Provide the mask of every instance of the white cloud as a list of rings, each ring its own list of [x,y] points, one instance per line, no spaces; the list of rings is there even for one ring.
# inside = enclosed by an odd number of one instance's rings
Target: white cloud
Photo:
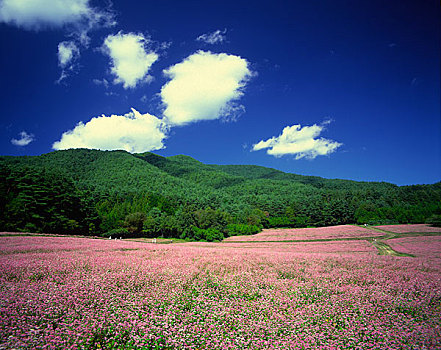
[[[67,24],[79,21],[86,17],[90,16],[91,9],[88,4],[88,0],[3,0],[0,6],[0,21],[29,29],[38,29],[43,26],[60,27]]]
[[[87,32],[96,27],[114,25],[115,23],[113,14],[109,11],[104,11],[100,9],[94,8],[89,5],[89,0],[3,0],[0,4],[0,22],[6,23],[30,30],[38,30],[46,28],[59,28],[68,26],[72,35],[74,34],[84,43],[88,41]]]
[[[34,135],[32,134],[28,134],[27,132],[23,131],[19,133],[20,137],[19,139],[11,139],[11,143],[14,145],[19,146],[26,146],[35,140]]]
[[[115,75],[114,84],[122,83],[125,89],[134,88],[139,82],[149,82],[154,78],[147,74],[151,66],[159,57],[157,53],[146,48],[151,41],[141,34],[133,34],[135,33],[123,34],[121,32],[115,35],[110,35],[106,38],[102,48],[103,52],[109,56],[112,61],[111,72]]]
[[[105,79],[99,80],[101,79],[93,79],[92,81],[94,84],[100,86],[98,85],[102,85],[107,89],[109,86],[109,82]]]
[[[62,70],[59,79],[55,82],[60,83],[65,79],[73,72],[75,67],[76,67],[75,62],[80,56],[80,51],[77,45],[72,41],[66,41],[59,43],[57,55],[58,55],[58,64]]]
[[[139,153],[148,151],[157,150],[164,148],[163,140],[166,138],[168,129],[162,121],[153,115],[140,113],[133,108],[131,112],[123,116],[117,115],[94,117],[85,124],[81,122],[72,130],[63,133],[61,139],[53,144],[53,149],[58,150],[74,148],[84,148],[106,150],[114,150],[121,149],[133,153]]]
[[[326,155],[334,152],[339,147],[343,144],[327,139],[318,137],[324,128],[324,125],[329,124],[330,121],[326,121],[321,125],[306,126],[302,128],[301,125],[288,126],[283,129],[282,134],[264,141],[262,140],[256,144],[254,144],[252,150],[255,151],[267,149],[267,154],[279,157],[285,155],[295,155],[295,159],[307,158],[308,159],[313,159],[320,155]]]
[[[58,44],[58,58],[59,66],[64,69],[66,68],[71,69],[72,67],[72,63],[79,57],[80,53],[78,48],[76,44],[72,41],[65,41]]]
[[[222,32],[221,30],[216,30],[216,31],[212,33],[208,33],[200,35],[200,36],[195,40],[204,42],[208,44],[212,44],[222,43],[227,40],[225,35],[227,30],[225,28]]]
[[[244,110],[233,103],[243,95],[242,90],[248,80],[252,75],[247,61],[239,56],[224,54],[214,54],[210,52],[198,51],[187,58],[182,62],[168,68],[164,73],[171,80],[162,87],[160,95],[165,108],[164,115],[170,125],[182,125],[201,120],[211,120],[223,117],[231,117],[231,112]]]

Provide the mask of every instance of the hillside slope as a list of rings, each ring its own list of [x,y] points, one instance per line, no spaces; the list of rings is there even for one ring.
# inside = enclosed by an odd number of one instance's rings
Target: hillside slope
[[[441,183],[431,185],[399,186],[390,183],[360,182],[284,173],[278,170],[252,165],[208,165],[184,155],[164,157],[148,152],[140,154],[131,154],[124,151],[105,151],[78,149],[53,152],[39,156],[29,157],[0,157],[3,199],[1,205],[3,212],[0,222],[4,229],[24,229],[25,221],[15,224],[20,214],[19,207],[33,208],[25,215],[32,221],[34,217],[47,217],[47,208],[38,204],[46,201],[35,199],[36,193],[49,191],[50,183],[41,184],[47,173],[68,185],[63,191],[75,193],[75,198],[88,208],[83,214],[76,212],[74,222],[80,222],[79,215],[86,216],[80,230],[93,230],[104,231],[125,225],[126,217],[137,212],[152,218],[161,217],[177,224],[168,231],[176,232],[188,226],[209,227],[223,216],[222,230],[227,224],[265,226],[284,226],[295,227],[309,225],[317,226],[354,223],[411,223],[423,222],[432,215],[441,213]],[[50,210],[64,218],[66,210],[58,208],[55,201]],[[38,220],[31,224],[40,231]],[[27,188],[25,196],[23,188]]]

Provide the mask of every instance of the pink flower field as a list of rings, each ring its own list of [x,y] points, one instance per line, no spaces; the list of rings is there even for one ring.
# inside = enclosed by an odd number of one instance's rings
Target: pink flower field
[[[288,229],[267,229],[255,235],[247,236],[236,236],[228,238],[226,241],[280,241],[303,240],[326,239],[354,238],[361,237],[375,237],[384,235],[383,233],[359,226],[351,225],[339,225],[339,226],[312,228]]]
[[[230,249],[232,248],[246,250],[252,249],[253,251],[257,249],[264,250],[271,254],[274,252],[288,252],[292,254],[301,254],[305,253],[314,254],[332,254],[337,256],[346,255],[351,255],[361,253],[376,253],[377,251],[373,245],[363,240],[358,240],[356,241],[346,241],[312,242],[250,242],[242,243],[238,242],[218,243],[218,244],[199,242],[185,243],[186,246],[190,246],[211,248],[215,247],[218,249]]]
[[[392,248],[396,250],[404,253],[413,254],[417,256],[429,258],[434,259],[441,259],[441,236],[419,236],[417,237],[405,237],[393,239],[387,241]],[[438,264],[441,264],[441,260],[438,260]]]
[[[441,277],[440,250],[422,250],[416,258],[382,256],[366,241],[313,242],[303,243],[192,243],[161,245],[138,242],[59,237],[15,237],[0,237],[0,349],[439,349],[441,342]],[[411,251],[413,242],[396,240]],[[429,241],[422,246],[440,243]]]
[[[386,231],[394,233],[432,233],[430,232],[437,233],[441,233],[441,227],[434,227],[424,224],[406,224],[404,225],[391,225],[373,226],[376,228]]]

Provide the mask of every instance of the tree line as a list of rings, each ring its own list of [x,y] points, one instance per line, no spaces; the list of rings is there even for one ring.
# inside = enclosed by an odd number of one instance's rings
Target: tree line
[[[398,186],[392,184],[333,180],[285,173],[272,169],[254,166],[220,166],[203,164],[187,156],[161,157],[152,153],[134,155],[121,151],[69,150],[56,152],[34,157],[0,157],[0,229],[4,231],[20,231],[128,237],[133,236],[178,238],[213,241],[234,235],[255,234],[263,228],[278,227],[312,227],[345,224],[437,223],[441,214],[441,183],[430,185]]]

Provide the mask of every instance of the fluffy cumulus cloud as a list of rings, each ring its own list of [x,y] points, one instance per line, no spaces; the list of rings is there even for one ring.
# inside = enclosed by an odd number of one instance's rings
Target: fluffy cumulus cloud
[[[182,62],[168,68],[163,74],[171,80],[162,87],[160,95],[164,106],[164,115],[169,125],[182,125],[201,120],[211,120],[223,117],[235,117],[231,115],[236,111],[240,111],[244,109],[234,103],[243,95],[243,89],[247,81],[252,75],[247,61],[239,56],[224,54],[214,54],[210,52],[198,51],[187,58]]]
[[[61,139],[53,144],[53,149],[58,150],[76,148],[84,148],[106,150],[114,150],[118,149],[125,150],[132,153],[139,153],[148,151],[157,150],[164,148],[163,140],[166,138],[167,128],[161,120],[154,116],[149,114],[142,114],[132,108],[132,112],[125,115],[120,115],[102,116],[93,118],[85,124],[81,122],[72,130],[63,133]]]
[[[48,26],[57,27],[82,20],[84,18],[89,16],[91,9],[88,4],[88,0],[3,0],[0,5],[0,21],[12,24],[29,29],[37,29],[43,26]]]
[[[26,146],[35,140],[34,135],[32,134],[28,134],[27,132],[23,131],[19,134],[20,137],[16,139],[11,139],[11,143],[14,145],[19,146]]]
[[[33,29],[38,30],[44,28],[70,26],[84,39],[87,34],[87,31],[97,26],[114,24],[113,15],[112,13],[91,7],[88,0],[4,0],[0,2],[0,21],[6,23],[27,29]]]
[[[153,79],[148,73],[151,66],[159,57],[157,53],[148,49],[149,39],[140,34],[131,33],[127,34],[122,34],[121,32],[115,35],[110,35],[106,38],[102,47],[103,52],[109,56],[112,62],[111,67],[111,73],[115,76],[114,83],[116,84],[121,83],[125,89],[136,87],[140,82],[148,82]]]
[[[215,32],[211,33],[201,34],[203,35],[198,36],[196,40],[199,41],[203,42],[207,44],[213,44],[211,45],[222,43],[227,40],[226,39],[226,29],[222,31],[220,30],[216,30]]]
[[[277,157],[285,155],[294,155],[296,159],[306,158],[309,159],[313,159],[321,155],[327,155],[334,152],[335,150],[343,144],[338,142],[323,138],[318,138],[324,128],[324,124],[328,123],[327,121],[321,125],[317,125],[301,127],[301,125],[288,126],[284,128],[281,135],[266,140],[262,140],[256,144],[254,144],[252,150],[255,151],[267,149],[267,154]]]

